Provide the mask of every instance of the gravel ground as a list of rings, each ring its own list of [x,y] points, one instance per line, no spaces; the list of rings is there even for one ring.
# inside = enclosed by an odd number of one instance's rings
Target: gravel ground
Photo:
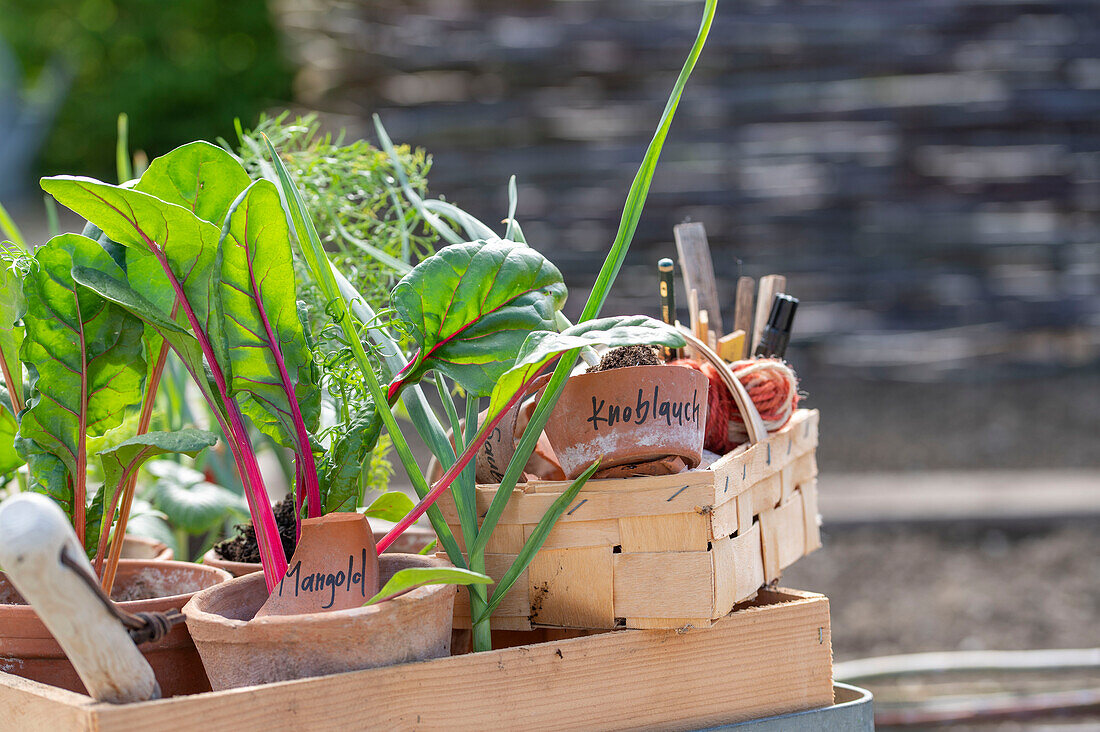
[[[1100,646],[1100,522],[1083,522],[1020,533],[961,525],[937,527],[883,527],[839,529],[824,528],[823,549],[799,561],[784,574],[783,585],[825,593],[831,600],[834,657],[839,661],[861,657],[936,650],[1026,649]]]

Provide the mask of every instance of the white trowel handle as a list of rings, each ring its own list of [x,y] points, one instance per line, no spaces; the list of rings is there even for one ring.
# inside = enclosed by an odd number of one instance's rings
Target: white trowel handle
[[[90,694],[97,700],[118,703],[148,700],[159,697],[159,690],[152,670],[121,621],[140,631],[142,625],[155,626],[149,636],[166,632],[173,622],[163,617],[152,620],[120,613],[103,594],[90,564],[64,513],[53,501],[39,494],[19,493],[0,503],[0,566],[64,650]]]

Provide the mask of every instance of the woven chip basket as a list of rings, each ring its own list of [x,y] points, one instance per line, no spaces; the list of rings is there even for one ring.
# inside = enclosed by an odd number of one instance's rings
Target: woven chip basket
[[[783,568],[820,547],[816,486],[819,412],[800,408],[781,430],[767,435],[751,402],[736,378],[726,380],[750,427],[751,440],[706,468],[678,474],[589,481],[559,520],[544,545],[492,616],[494,630],[526,630],[542,626],[585,628],[655,628],[708,627],[729,613],[735,604],[752,598],[761,586],[778,579]],[[516,488],[486,548],[486,571],[495,578],[501,578],[551,503],[570,486],[568,482],[531,481]],[[455,628],[470,628],[468,594],[461,591],[455,605]],[[458,515],[448,492],[438,502],[461,545]],[[495,485],[477,485],[477,514],[483,516],[499,487]],[[696,340],[696,350],[729,373],[723,361]]]

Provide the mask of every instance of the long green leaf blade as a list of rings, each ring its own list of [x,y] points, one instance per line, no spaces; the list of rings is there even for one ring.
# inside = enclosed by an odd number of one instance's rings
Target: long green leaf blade
[[[465,569],[450,567],[413,567],[397,571],[377,594],[364,603],[365,606],[391,599],[421,586],[447,584],[460,585],[483,584],[492,584],[492,579],[486,575]]]

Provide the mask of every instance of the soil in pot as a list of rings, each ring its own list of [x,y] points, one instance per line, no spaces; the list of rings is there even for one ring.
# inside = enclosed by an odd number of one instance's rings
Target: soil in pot
[[[626,346],[611,349],[604,354],[597,365],[588,369],[587,373],[601,372],[619,368],[634,366],[660,365],[664,363],[655,347],[642,345]]]
[[[214,689],[219,690],[449,656],[455,585],[422,586],[391,600],[365,607],[294,615],[253,618],[269,596],[262,573],[252,573],[199,593],[182,610]],[[444,559],[419,555],[386,553],[379,556],[380,581],[383,585],[394,573],[404,568],[449,566]]]
[[[4,575],[0,572],[0,670],[80,693],[86,693],[82,683],[60,646]],[[216,568],[175,561],[125,559],[120,562],[112,597],[129,613],[180,609],[197,592],[213,586],[229,578],[228,574]],[[197,693],[211,689],[196,649],[184,624],[176,625],[162,640],[140,647],[155,674],[163,696]]]
[[[241,576],[262,570],[253,525],[248,523],[236,526],[236,535],[219,543],[205,554],[202,560],[204,564],[220,568],[235,576]],[[288,496],[275,504],[274,510],[286,557],[292,557],[296,548],[294,509],[293,497]],[[413,525],[408,529],[389,547],[389,551],[395,553],[417,553],[436,539],[434,533],[429,529]],[[392,528],[393,523],[370,519],[376,541],[380,539]]]
[[[215,554],[222,559],[234,562],[257,564],[261,561],[253,525],[249,523],[236,525],[236,535],[219,543],[214,548]],[[296,545],[296,533],[295,506],[293,496],[289,495],[276,503],[273,508],[285,556],[289,557],[293,555]]]

